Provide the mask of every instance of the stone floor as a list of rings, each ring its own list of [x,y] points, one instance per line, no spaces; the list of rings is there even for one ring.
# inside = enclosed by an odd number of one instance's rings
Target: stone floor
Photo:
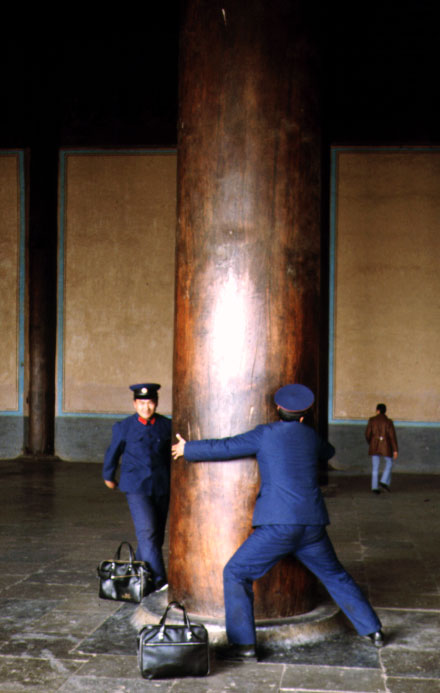
[[[440,690],[440,476],[394,475],[392,492],[375,496],[368,490],[368,477],[347,477],[332,471],[325,493],[332,521],[329,531],[341,560],[368,593],[383,622],[388,645],[377,651],[347,625],[339,632],[323,640],[267,652],[258,664],[247,665],[219,663],[213,654],[211,674],[206,678],[152,681],[141,679],[136,658],[136,633],[129,621],[136,606],[100,600],[97,596],[96,565],[102,559],[112,556],[120,539],[133,540],[131,521],[122,494],[108,492],[102,483],[98,464],[18,460],[0,462],[0,693],[15,691],[79,691],[111,693],[154,691],[158,693],[283,692],[287,691],[368,693],[381,690],[391,693],[434,693]]]

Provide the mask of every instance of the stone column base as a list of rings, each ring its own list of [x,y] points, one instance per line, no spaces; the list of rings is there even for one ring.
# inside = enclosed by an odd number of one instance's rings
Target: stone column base
[[[343,616],[338,606],[333,601],[329,600],[322,603],[313,610],[307,613],[289,618],[279,618],[256,621],[257,637],[257,643],[266,647],[271,650],[284,649],[291,646],[307,644],[322,640],[339,633],[346,631],[347,627]],[[168,603],[167,591],[159,593],[154,593],[145,598],[134,613],[130,623],[138,630],[148,624],[157,624],[164,612]],[[208,615],[204,616],[199,614],[195,615],[188,612],[190,621],[204,624],[208,631],[211,644],[221,646],[227,643],[224,620],[213,618]],[[178,609],[170,609],[167,622],[174,624],[182,624],[182,612]]]

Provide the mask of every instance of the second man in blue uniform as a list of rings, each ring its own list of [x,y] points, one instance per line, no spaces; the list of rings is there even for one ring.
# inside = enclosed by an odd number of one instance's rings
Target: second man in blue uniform
[[[119,489],[125,493],[133,521],[137,539],[136,559],[148,562],[153,572],[156,590],[163,588],[167,585],[166,571],[162,553],[169,502],[170,486],[170,466],[171,420],[157,413],[159,383],[142,383],[130,386],[134,397],[133,405],[136,413],[113,425],[111,443],[105,455],[102,475],[107,488],[114,489],[118,486],[116,474],[120,458],[122,457],[119,485]]]

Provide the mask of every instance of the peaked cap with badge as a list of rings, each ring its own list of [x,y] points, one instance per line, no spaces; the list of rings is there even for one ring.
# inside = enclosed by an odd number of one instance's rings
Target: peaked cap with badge
[[[134,392],[134,399],[143,399],[158,400],[158,391],[162,385],[155,383],[141,383],[128,386]]]

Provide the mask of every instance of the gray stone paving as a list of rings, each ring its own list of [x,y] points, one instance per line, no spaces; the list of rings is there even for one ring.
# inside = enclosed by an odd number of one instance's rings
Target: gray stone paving
[[[98,464],[18,460],[0,462],[0,693],[23,691],[105,692],[212,693],[302,692],[365,693],[380,691],[391,693],[435,693],[440,690],[440,529],[440,476],[394,474],[392,494],[371,495],[368,476],[348,477],[331,471],[325,494],[332,522],[329,531],[342,562],[368,593],[383,622],[388,645],[378,652],[364,638],[359,638],[345,621],[342,629],[320,641],[285,647],[280,651],[265,651],[259,664],[227,664],[217,661],[213,652],[211,673],[207,678],[154,681],[142,680],[136,662],[136,634],[130,621],[136,606],[102,601],[97,596],[96,564],[114,553],[120,539],[134,540],[131,520],[122,494],[109,494],[102,483]]]

